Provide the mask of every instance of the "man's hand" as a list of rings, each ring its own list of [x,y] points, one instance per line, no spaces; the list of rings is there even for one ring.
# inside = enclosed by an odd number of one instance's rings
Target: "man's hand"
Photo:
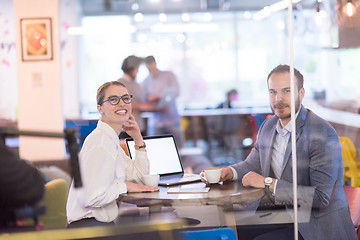
[[[250,171],[250,172],[243,176],[242,180],[242,184],[246,187],[251,186],[249,187],[261,188],[265,188],[265,186],[264,181],[265,177],[254,172]]]
[[[228,167],[224,168],[221,168],[221,175],[220,182],[223,182],[228,180],[232,180],[233,178],[233,174],[232,170]],[[211,167],[203,170],[202,169],[202,173],[204,170],[219,169],[220,168],[212,167]],[[209,183],[207,182],[202,178],[201,180],[207,184]]]
[[[225,167],[227,168],[222,168],[220,181],[222,181],[233,180],[233,172],[230,167]]]
[[[135,192],[158,192],[159,190],[159,188],[158,187],[154,187],[148,186],[143,185],[130,182],[125,182],[125,183],[127,186],[127,191],[128,193]]]

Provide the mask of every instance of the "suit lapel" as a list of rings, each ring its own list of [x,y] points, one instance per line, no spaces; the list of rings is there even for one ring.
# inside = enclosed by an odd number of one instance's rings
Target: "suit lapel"
[[[301,105],[301,108],[296,120],[296,141],[298,140],[300,135],[301,135],[305,121],[307,113],[307,112],[306,108]],[[284,162],[282,166],[282,170],[284,170],[287,164],[289,164],[289,160],[291,163],[291,147],[292,149],[291,142],[291,135],[286,149],[284,158]]]
[[[269,176],[270,172],[272,154],[273,146],[275,138],[276,128],[276,124],[273,124],[274,127],[269,131],[267,136],[263,138],[265,139],[265,141],[272,139],[266,143],[263,144],[267,146],[265,149],[264,156],[264,158],[261,165],[262,165],[262,169],[264,177],[265,176]]]

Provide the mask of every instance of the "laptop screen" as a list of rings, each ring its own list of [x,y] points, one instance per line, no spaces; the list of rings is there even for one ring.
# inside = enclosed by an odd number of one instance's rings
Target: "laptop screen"
[[[158,174],[163,175],[167,174],[182,173],[183,171],[178,152],[176,146],[174,138],[172,135],[165,135],[161,136],[151,136],[143,137],[145,143],[149,161],[150,163],[150,174]],[[130,158],[134,159],[135,155],[135,150],[134,143],[133,139],[127,138],[126,142],[129,153]]]

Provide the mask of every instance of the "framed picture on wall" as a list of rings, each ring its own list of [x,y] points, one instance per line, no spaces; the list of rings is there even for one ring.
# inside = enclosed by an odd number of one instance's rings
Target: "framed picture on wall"
[[[22,61],[47,61],[53,59],[52,36],[52,23],[51,18],[23,18],[20,20],[21,36],[21,41]]]

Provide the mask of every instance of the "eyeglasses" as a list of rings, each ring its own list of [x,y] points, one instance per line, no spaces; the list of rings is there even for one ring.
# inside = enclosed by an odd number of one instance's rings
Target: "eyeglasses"
[[[120,98],[125,104],[130,104],[132,101],[132,95],[126,94],[122,96],[111,96],[104,100],[103,103],[107,101],[112,105],[116,105],[120,102]]]

